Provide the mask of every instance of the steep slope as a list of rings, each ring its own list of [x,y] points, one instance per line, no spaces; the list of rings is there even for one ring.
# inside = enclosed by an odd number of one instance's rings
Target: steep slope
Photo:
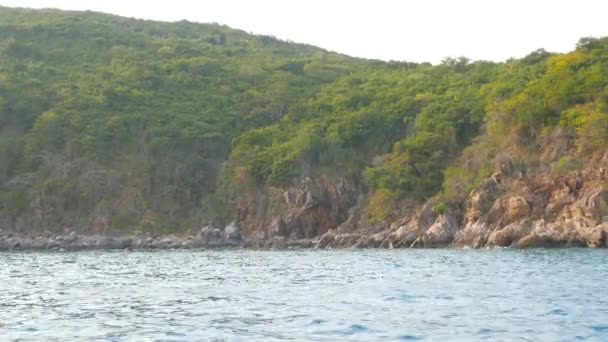
[[[0,181],[2,188],[0,221],[3,228],[17,231],[44,230],[58,231],[75,229],[94,232],[147,230],[156,231],[183,231],[203,221],[201,209],[215,187],[217,172],[229,153],[232,139],[249,129],[269,124],[281,118],[288,107],[300,99],[312,96],[322,87],[363,62],[307,46],[282,42],[270,37],[253,36],[222,26],[182,22],[173,24],[135,20],[100,14],[53,11],[37,11],[0,8]]]
[[[246,243],[253,246],[317,243],[325,247],[384,247],[585,245],[605,247],[608,212],[606,180],[608,127],[608,39],[582,39],[572,53],[554,54],[539,50],[524,58],[503,63],[449,59],[438,65],[372,61],[352,58],[305,45],[289,43],[212,24],[150,22],[88,12],[38,11],[0,7],[0,230],[10,235],[41,235],[92,236],[141,236],[145,234],[197,236],[185,245]],[[112,246],[138,245],[173,246],[171,241],[138,239],[105,241]],[[40,240],[37,246],[54,244]]]
[[[544,246],[575,246],[606,247],[608,231],[608,62],[608,39],[582,39],[574,52],[561,55],[550,55],[540,50],[519,61],[510,61],[503,65],[496,79],[481,88],[485,110],[483,132],[444,172],[443,189],[424,204],[395,219],[386,219],[379,230],[370,232],[366,226],[354,231],[333,231],[323,237],[322,246],[338,246],[355,244],[372,246],[421,247],[455,246],[485,247],[506,246],[521,247]]]

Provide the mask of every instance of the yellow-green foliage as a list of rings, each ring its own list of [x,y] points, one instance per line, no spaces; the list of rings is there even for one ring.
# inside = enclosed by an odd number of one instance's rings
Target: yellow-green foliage
[[[577,137],[577,144],[581,152],[588,153],[605,147],[608,142],[608,101],[604,98],[596,101],[575,106],[564,111],[564,123],[576,127]]]
[[[396,198],[392,192],[384,188],[381,188],[370,194],[368,203],[365,209],[364,216],[367,221],[372,224],[380,222],[388,218],[395,209],[396,203]]]
[[[445,213],[448,209],[448,205],[446,203],[442,202],[439,202],[433,209],[433,214],[436,215],[441,215]]]
[[[561,158],[552,164],[551,165],[551,172],[553,175],[560,176],[565,175],[580,168],[581,166],[581,161],[579,158],[567,155]]]

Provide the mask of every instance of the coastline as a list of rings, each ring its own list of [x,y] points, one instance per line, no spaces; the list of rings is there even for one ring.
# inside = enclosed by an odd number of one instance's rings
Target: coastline
[[[178,236],[174,235],[146,235],[132,236],[110,235],[83,235],[72,233],[66,235],[51,235],[47,234],[35,236],[30,235],[8,234],[0,234],[0,252],[17,251],[76,251],[99,250],[158,250],[177,249],[190,250],[233,249],[266,250],[315,249],[440,249],[461,249],[502,248],[524,249],[545,248],[607,248],[608,244],[598,245],[589,245],[574,241],[541,241],[523,246],[493,246],[455,245],[450,243],[436,244],[429,246],[407,246],[401,245],[395,246],[376,240],[371,236],[363,236],[348,234],[333,235],[314,239],[290,239],[279,237],[263,240],[252,240],[228,239],[210,240],[197,235]]]
[[[313,249],[319,247],[319,240],[308,239],[292,240],[278,238],[262,241],[246,241],[239,239],[209,239],[199,235],[188,235],[184,236],[170,235],[141,235],[135,236],[113,235],[83,235],[73,232],[67,235],[42,234],[37,236],[21,234],[0,234],[0,252],[5,251],[68,251],[91,250],[148,250],[171,249],[279,249],[306,248]]]

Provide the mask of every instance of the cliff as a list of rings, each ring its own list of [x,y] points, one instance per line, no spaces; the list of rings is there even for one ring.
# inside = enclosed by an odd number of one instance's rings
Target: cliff
[[[555,178],[543,176],[514,177],[497,173],[493,177],[488,178],[466,197],[462,213],[449,210],[440,214],[434,212],[432,204],[427,204],[412,213],[394,222],[389,223],[377,232],[365,230],[344,233],[338,228],[321,236],[320,247],[351,247],[420,248],[446,247],[459,248],[513,247],[517,248],[536,247],[607,247],[608,225],[608,190],[605,185],[608,179],[606,172],[608,153],[592,167],[566,176]]]

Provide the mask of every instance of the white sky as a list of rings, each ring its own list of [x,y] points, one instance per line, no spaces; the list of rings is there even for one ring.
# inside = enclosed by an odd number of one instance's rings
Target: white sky
[[[428,61],[436,63],[448,56],[465,56],[475,60],[482,59],[500,61],[513,57],[522,57],[539,48],[559,52],[570,51],[581,36],[608,36],[608,0],[360,0],[174,0],[170,1],[102,0],[0,0],[0,5],[16,7],[53,8],[99,11],[132,17],[170,21],[185,19],[197,22],[216,22],[259,34],[270,34],[280,38],[314,45],[354,56],[387,60]]]

